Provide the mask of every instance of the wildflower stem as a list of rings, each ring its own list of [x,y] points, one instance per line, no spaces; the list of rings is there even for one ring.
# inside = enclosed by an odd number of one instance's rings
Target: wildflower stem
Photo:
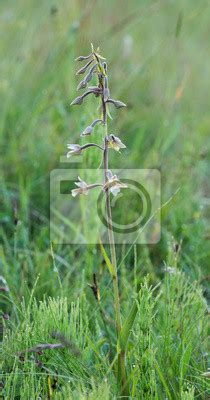
[[[91,286],[99,303],[101,315],[105,326],[105,330],[110,342],[110,358],[112,359],[111,366],[114,365],[117,371],[117,381],[119,393],[124,399],[129,397],[129,388],[126,373],[126,347],[122,339],[125,335],[121,320],[121,309],[117,268],[116,252],[112,218],[112,212],[110,198],[110,193],[116,196],[122,188],[126,187],[118,178],[109,171],[109,148],[113,148],[117,151],[126,147],[119,138],[112,135],[108,135],[107,122],[107,117],[108,113],[107,104],[111,103],[118,109],[126,106],[124,103],[118,100],[111,99],[108,84],[107,67],[107,63],[100,60],[106,60],[98,54],[98,49],[96,53],[92,44],[91,45],[92,53],[87,56],[79,56],[76,60],[81,61],[87,60],[87,64],[76,73],[80,75],[84,73],[89,69],[89,71],[82,81],[78,85],[77,90],[84,89],[95,73],[97,74],[98,82],[97,86],[88,86],[87,91],[73,101],[70,105],[81,105],[85,97],[91,94],[100,99],[102,108],[102,119],[97,119],[90,125],[86,127],[80,136],[86,136],[91,134],[94,128],[97,123],[103,123],[104,129],[104,140],[103,147],[93,143],[88,143],[82,146],[76,145],[68,145],[69,151],[66,156],[69,157],[73,154],[80,154],[82,150],[92,147],[96,147],[103,151],[104,179],[104,185],[96,184],[88,185],[78,177],[79,181],[74,183],[79,187],[72,190],[72,197],[82,194],[87,195],[89,190],[98,186],[103,186],[102,190],[105,192],[106,208],[106,216],[110,249],[111,257],[111,262],[108,257],[108,266],[112,277],[114,298],[115,320],[117,343],[117,353],[114,360],[112,354],[112,344],[104,317],[103,310],[100,304],[100,297],[97,291],[97,283],[95,279],[94,284]],[[117,365],[114,361],[117,360]]]
[[[114,234],[112,226],[112,214],[110,200],[110,196],[109,187],[107,187],[105,191],[106,203],[106,207],[108,230],[109,241],[111,256],[111,261],[113,266],[114,272],[112,276],[114,293],[114,302],[116,319],[116,323],[117,343],[119,343],[120,334],[121,330],[121,319],[120,302],[119,287],[117,271],[116,251],[115,247]],[[105,185],[108,181],[109,158],[108,157],[109,153],[108,142],[107,119],[107,115],[106,104],[102,98],[103,121],[104,127],[104,175]],[[125,358],[125,352],[119,349],[118,360],[118,383],[124,396],[128,396],[127,392]]]
[[[96,147],[102,150],[103,152],[104,150],[104,148],[99,145],[95,143],[88,143],[82,146],[81,147],[82,151],[83,150],[90,147]]]

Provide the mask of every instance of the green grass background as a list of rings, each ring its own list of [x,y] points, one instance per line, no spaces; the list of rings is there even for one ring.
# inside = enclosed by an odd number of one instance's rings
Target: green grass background
[[[161,170],[163,203],[173,196],[161,214],[162,238],[156,246],[133,246],[128,253],[126,246],[117,246],[117,257],[121,267],[119,273],[124,316],[131,305],[131,298],[136,296],[135,284],[144,282],[141,297],[145,308],[141,308],[129,346],[128,365],[132,397],[138,399],[207,399],[207,384],[201,373],[206,371],[206,346],[205,303],[208,293],[210,245],[209,212],[210,106],[209,83],[209,27],[210,3],[204,0],[164,1],[135,0],[93,1],[76,0],[66,1],[1,0],[0,4],[1,62],[0,85],[0,237],[0,274],[6,279],[10,292],[1,294],[2,314],[8,313],[11,319],[1,322],[5,336],[2,354],[2,394],[8,399],[57,398],[84,399],[88,392],[91,399],[111,399],[117,396],[115,377],[109,366],[102,322],[93,297],[87,285],[92,279],[93,271],[98,274],[105,311],[112,317],[110,299],[112,288],[107,271],[97,246],[51,246],[49,238],[49,178],[51,170],[65,166],[60,163],[60,156],[66,154],[66,144],[78,142],[79,134],[95,114],[94,101],[87,102],[81,107],[70,107],[70,103],[76,95],[75,56],[88,54],[91,42],[99,46],[109,65],[109,83],[113,97],[124,101],[128,106],[125,111],[113,112],[110,130],[119,135],[128,148],[121,156],[112,153],[110,163],[115,168],[157,168]],[[30,357],[22,364],[16,353],[39,343],[49,342],[52,329],[56,329],[68,335],[82,351],[81,362],[69,355],[69,349],[45,351],[42,361],[45,369],[40,369]],[[176,264],[172,242],[181,240],[182,244],[178,266],[181,275],[169,277],[164,274],[164,263],[172,266]],[[93,158],[87,157],[85,161],[89,167],[98,165],[97,153],[93,152]],[[54,390],[48,376],[58,377],[58,384]],[[155,293],[148,288],[159,283],[161,286]],[[147,285],[142,279],[149,273]],[[115,332],[110,325],[110,335]],[[14,217],[19,221],[15,226]]]

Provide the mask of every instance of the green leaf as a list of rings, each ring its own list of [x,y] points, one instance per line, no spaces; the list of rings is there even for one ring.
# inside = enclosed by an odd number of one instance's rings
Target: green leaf
[[[122,327],[119,339],[119,346],[122,351],[125,351],[128,340],[133,326],[138,309],[137,302],[137,300],[134,300],[134,302],[127,317],[124,322]]]
[[[190,342],[189,344],[183,352],[180,362],[180,376],[181,384],[185,377],[187,370],[189,366],[189,362],[191,357],[192,351],[193,350],[192,345]]]
[[[110,273],[112,277],[115,277],[115,271],[113,266],[110,260],[102,243],[100,239],[99,238],[100,251],[101,249],[102,256],[103,256]]]
[[[162,373],[162,372],[156,360],[154,360],[155,367],[158,373],[160,379],[164,387],[169,400],[172,400],[172,397],[166,381],[163,374]]]

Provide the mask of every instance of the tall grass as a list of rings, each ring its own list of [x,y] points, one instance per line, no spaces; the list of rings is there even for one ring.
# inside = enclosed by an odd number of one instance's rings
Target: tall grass
[[[104,387],[104,398],[117,398],[117,387],[115,374],[109,364],[108,351],[108,343],[99,310],[94,312],[85,292],[76,303],[69,303],[66,298],[55,299],[49,298],[38,303],[33,295],[27,305],[23,301],[17,312],[17,322],[5,321],[4,326],[3,359],[3,373],[1,378],[4,388],[3,393],[10,398],[28,398],[25,393],[31,388],[31,398],[38,396],[46,396],[52,393],[53,398],[62,398],[62,393],[68,393],[69,398],[82,398],[82,392],[92,398]],[[206,319],[206,304],[198,285],[189,283],[182,273],[176,270],[172,276],[168,272],[160,286],[152,288],[149,283],[149,276],[142,282],[139,293],[136,297],[136,302],[138,309],[137,320],[132,330],[127,353],[128,363],[128,381],[132,388],[130,398],[149,399],[163,398],[174,399],[184,399],[188,392],[195,393],[196,398],[207,399],[207,383],[202,374],[206,367],[206,361],[204,352],[207,332]],[[55,330],[64,336],[66,341],[61,349],[49,348],[49,344],[59,343],[59,336],[55,339]],[[108,328],[112,336],[114,328],[111,324]],[[45,345],[46,350],[40,350],[40,344]]]

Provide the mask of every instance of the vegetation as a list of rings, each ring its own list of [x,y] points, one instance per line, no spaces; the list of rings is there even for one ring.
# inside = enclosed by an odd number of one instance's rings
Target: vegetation
[[[69,168],[64,149],[64,144],[77,142],[78,134],[84,130],[95,117],[94,100],[88,102],[84,113],[80,107],[69,107],[77,86],[73,61],[80,53],[87,54],[90,42],[100,46],[109,62],[109,83],[115,98],[124,100],[127,105],[122,118],[113,110],[114,119],[110,123],[110,131],[122,134],[120,138],[127,148],[119,155],[110,151],[110,163],[113,168],[157,168],[161,170],[162,184],[161,241],[154,245],[116,245],[122,325],[135,306],[137,314],[127,342],[126,379],[131,399],[208,399],[207,358],[207,313],[209,250],[209,207],[208,197],[210,102],[207,86],[209,71],[208,58],[209,50],[208,31],[210,10],[207,2],[201,0],[195,3],[189,0],[173,2],[155,1],[105,2],[51,1],[40,2],[21,0],[17,2],[1,2],[1,67],[0,90],[2,99],[0,133],[1,164],[0,173],[0,236],[0,265],[1,337],[2,343],[0,388],[4,399],[122,399],[117,383],[116,364],[118,352],[112,296],[113,290],[107,263],[110,248],[90,245],[57,245],[49,240],[49,179],[51,171],[57,168]],[[84,161],[88,167],[98,167],[98,148],[84,154]],[[98,124],[91,137],[96,141],[103,136],[103,126]],[[96,301],[92,288],[96,282],[100,291],[100,302]]]

